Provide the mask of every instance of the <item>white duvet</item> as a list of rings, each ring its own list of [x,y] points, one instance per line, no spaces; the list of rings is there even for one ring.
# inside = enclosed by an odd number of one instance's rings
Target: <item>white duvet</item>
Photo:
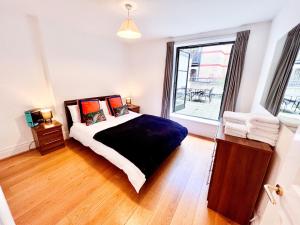
[[[93,136],[98,132],[114,126],[118,125],[135,118],[142,114],[135,113],[130,111],[129,114],[118,117],[114,117],[109,115],[105,115],[107,120],[88,126],[83,123],[74,123],[70,130],[70,137],[72,137],[80,142],[85,146],[89,147],[96,153],[102,156],[108,160],[116,166],[124,171],[127,175],[129,180],[134,187],[138,194],[140,189],[146,180],[145,176],[140,169],[136,167],[133,163],[113,149],[105,145],[100,142],[93,139]]]

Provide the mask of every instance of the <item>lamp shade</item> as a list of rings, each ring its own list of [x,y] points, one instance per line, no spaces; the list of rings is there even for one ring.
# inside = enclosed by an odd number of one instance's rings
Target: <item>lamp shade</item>
[[[42,109],[41,112],[42,116],[45,121],[47,121],[51,120],[53,116],[52,113],[51,109]]]
[[[131,39],[136,39],[141,37],[141,34],[138,28],[132,19],[126,19],[121,25],[117,33],[118,36],[122,38]]]

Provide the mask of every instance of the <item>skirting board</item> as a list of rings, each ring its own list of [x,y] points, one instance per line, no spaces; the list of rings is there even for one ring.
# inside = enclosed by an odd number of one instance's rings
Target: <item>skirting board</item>
[[[14,155],[19,154],[23,152],[30,151],[28,150],[35,148],[35,145],[33,139],[32,140],[21,143],[21,144],[9,146],[5,148],[0,150],[0,159],[2,159],[13,156]],[[29,148],[30,146],[30,149]]]

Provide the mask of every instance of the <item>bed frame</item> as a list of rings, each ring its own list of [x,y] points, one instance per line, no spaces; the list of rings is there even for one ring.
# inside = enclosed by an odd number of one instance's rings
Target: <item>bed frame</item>
[[[71,126],[72,128],[73,123],[70,112],[68,108],[69,105],[77,105],[78,100],[87,100],[98,99],[99,101],[103,101],[107,98],[112,97],[120,97],[120,95],[107,95],[109,96],[104,96],[96,97],[86,98],[70,100],[64,101],[64,105],[66,117],[68,129],[70,131]]]

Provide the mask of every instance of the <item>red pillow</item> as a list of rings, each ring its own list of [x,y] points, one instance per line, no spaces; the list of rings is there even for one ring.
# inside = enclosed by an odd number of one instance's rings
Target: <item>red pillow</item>
[[[109,113],[109,114],[114,116],[114,110],[112,109],[117,108],[123,106],[122,100],[120,96],[116,97],[114,97],[106,98],[106,102],[108,107]]]
[[[87,114],[100,111],[100,104],[98,99],[93,99],[91,100],[79,100],[79,104],[81,119],[81,123],[86,122],[85,119],[85,115],[87,115]]]

